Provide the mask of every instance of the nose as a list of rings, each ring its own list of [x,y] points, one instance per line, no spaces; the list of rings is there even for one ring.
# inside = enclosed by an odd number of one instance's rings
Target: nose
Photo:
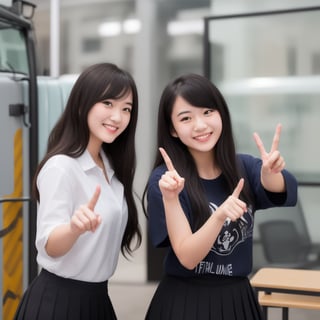
[[[111,120],[117,123],[119,123],[121,120],[121,110],[118,108],[113,108],[112,113],[110,117]]]
[[[201,118],[203,117],[196,117],[195,120],[194,130],[197,131],[201,131],[205,129],[206,129],[207,125],[205,121]]]

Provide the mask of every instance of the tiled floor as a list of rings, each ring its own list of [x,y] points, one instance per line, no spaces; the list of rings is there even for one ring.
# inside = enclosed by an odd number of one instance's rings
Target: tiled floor
[[[143,320],[148,307],[150,301],[156,287],[156,285],[152,283],[148,284],[138,284],[128,283],[127,284],[110,282],[109,287],[109,294],[116,312],[118,320]]]

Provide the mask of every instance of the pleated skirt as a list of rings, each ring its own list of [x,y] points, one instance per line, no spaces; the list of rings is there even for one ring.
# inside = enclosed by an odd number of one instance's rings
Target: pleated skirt
[[[193,278],[185,278],[165,276],[161,281],[151,301],[146,315],[145,320],[263,320],[263,316],[261,308],[258,303],[256,295],[247,277],[212,276]]]
[[[63,278],[53,274],[43,269],[34,280],[24,294],[18,308],[14,319],[17,320],[116,320],[116,316],[108,294],[108,282],[93,283]]]

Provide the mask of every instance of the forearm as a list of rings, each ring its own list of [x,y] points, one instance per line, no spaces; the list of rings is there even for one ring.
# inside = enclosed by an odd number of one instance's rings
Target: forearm
[[[223,225],[224,221],[218,219],[216,215],[212,215],[202,227],[193,234],[192,231],[178,199],[167,201],[164,200],[164,203],[168,233],[173,249],[181,264],[188,269],[193,269],[208,253],[212,247]]]
[[[65,224],[57,227],[51,232],[48,238],[45,249],[46,249],[48,255],[52,257],[57,257],[62,256],[68,252],[72,247],[80,235],[80,233],[78,233],[72,230],[70,224]]]
[[[284,178],[281,172],[280,172],[276,174],[265,174],[261,173],[261,182],[264,188],[265,189],[270,192],[284,192],[286,191],[286,187]]]

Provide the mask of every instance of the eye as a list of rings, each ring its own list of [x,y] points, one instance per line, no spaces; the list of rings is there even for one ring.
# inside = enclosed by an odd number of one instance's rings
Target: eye
[[[191,118],[190,116],[185,116],[181,118],[180,121],[182,122],[186,122],[192,119]]]
[[[132,109],[132,107],[126,107],[122,109],[124,110],[123,111],[130,113],[131,113]]]
[[[112,106],[112,102],[108,100],[104,101],[103,102],[104,105],[109,107]]]
[[[206,109],[204,112],[205,115],[209,115],[215,111],[215,109]]]

